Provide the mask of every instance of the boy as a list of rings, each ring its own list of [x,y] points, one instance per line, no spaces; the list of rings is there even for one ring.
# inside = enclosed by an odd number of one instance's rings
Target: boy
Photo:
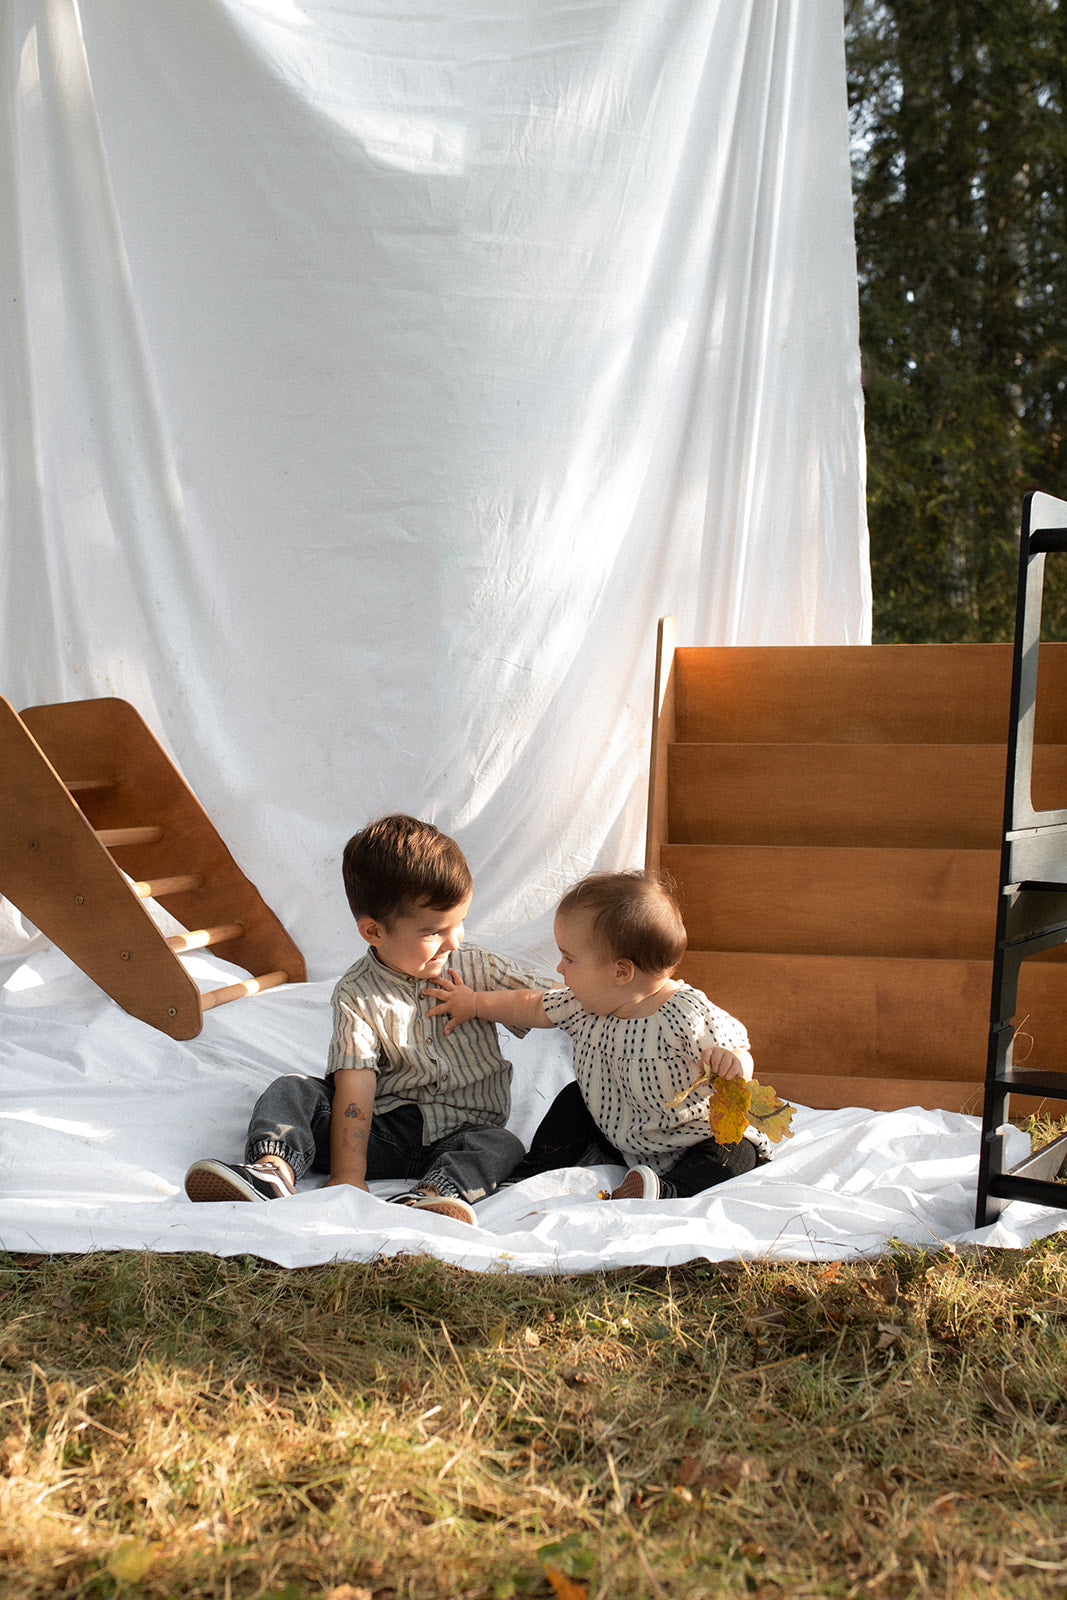
[[[737,1145],[723,1145],[710,1136],[705,1095],[697,1093],[676,1106],[671,1103],[707,1063],[716,1076],[751,1078],[753,1067],[745,1028],[699,991],[674,979],[673,972],[686,949],[686,933],[677,902],[654,873],[634,871],[595,875],[574,886],[559,904],[554,929],[565,988],[504,994],[476,994],[453,975],[441,975],[431,989],[441,1002],[430,1015],[451,1014],[446,1033],[472,1018],[496,1020],[510,1026],[561,1027],[573,1038],[575,1082],[560,1093],[538,1128],[528,1156],[510,1175],[513,1181],[559,1166],[579,1164],[591,1148],[596,1159],[630,1168],[611,1199],[687,1197],[764,1163],[770,1146],[751,1128]]]
[[[527,990],[541,981],[535,974],[477,947],[461,947],[473,888],[469,868],[457,844],[433,825],[395,814],[374,822],[350,839],[343,854],[343,876],[349,904],[368,951],[339,981],[333,995],[333,1028],[325,1080],[290,1074],[273,1082],[256,1103],[249,1125],[245,1166],[198,1160],[185,1176],[190,1200],[265,1200],[289,1195],[305,1171],[329,1171],[329,1185],[349,1184],[366,1191],[369,1178],[417,1179],[396,1202],[473,1223],[472,1203],[494,1190],[524,1154],[520,1140],[504,1126],[510,1111],[511,1065],[501,1057],[495,1026],[484,1021],[452,1039],[437,1020],[425,984],[441,979],[446,967],[481,992],[507,988]]]

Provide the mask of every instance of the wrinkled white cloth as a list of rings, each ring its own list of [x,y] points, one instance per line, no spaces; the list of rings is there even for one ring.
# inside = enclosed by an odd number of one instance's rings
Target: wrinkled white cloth
[[[8,916],[8,956],[0,963],[0,1248],[20,1252],[79,1252],[104,1249],[249,1253],[291,1268],[339,1259],[366,1262],[401,1252],[427,1253],[474,1270],[561,1273],[705,1259],[834,1260],[876,1255],[899,1244],[924,1247],[975,1242],[1016,1248],[1067,1226],[1067,1213],[1014,1201],[989,1229],[973,1230],[980,1124],[976,1118],[948,1112],[797,1109],[794,1137],[778,1146],[770,1165],[689,1200],[615,1203],[597,1197],[621,1177],[621,1168],[571,1168],[530,1179],[478,1203],[476,1227],[383,1203],[402,1184],[374,1184],[374,1194],[304,1183],[292,1199],[263,1203],[192,1204],[181,1187],[186,1167],[201,1156],[240,1161],[248,1112],[261,1087],[282,1071],[322,1073],[330,1030],[330,981],[282,988],[209,1011],[199,1037],[180,1044],[127,1016],[59,953],[40,940],[23,939]],[[542,1029],[507,1045],[516,1067],[513,1128],[527,1138],[569,1073],[566,1040]],[[208,956],[183,957],[203,988],[219,987],[236,970]],[[1014,1160],[1025,1154],[1026,1136],[1013,1131]]]

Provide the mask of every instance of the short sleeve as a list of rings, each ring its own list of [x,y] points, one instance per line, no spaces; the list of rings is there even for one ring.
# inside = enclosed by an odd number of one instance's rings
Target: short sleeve
[[[327,1076],[339,1070],[360,1069],[379,1070],[379,1048],[377,1036],[370,1020],[362,1010],[358,1000],[346,994],[342,983],[335,989],[332,1001],[333,1025],[327,1060]]]
[[[550,989],[544,994],[542,1002],[545,1013],[551,1023],[565,1032],[572,1034],[585,1013],[569,988],[565,987]]]

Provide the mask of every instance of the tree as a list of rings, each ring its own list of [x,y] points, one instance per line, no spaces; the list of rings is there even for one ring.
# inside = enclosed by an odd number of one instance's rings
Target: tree
[[[875,639],[884,641],[993,640],[1011,637],[1021,499],[1029,487],[1067,498],[1067,13],[1053,0],[845,0],[863,361],[867,399],[868,497],[875,604]],[[1053,557],[1046,566],[1045,635],[1067,639],[1067,561]]]

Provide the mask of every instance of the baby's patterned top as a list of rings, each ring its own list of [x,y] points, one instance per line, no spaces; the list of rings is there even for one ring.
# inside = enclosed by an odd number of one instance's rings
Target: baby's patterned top
[[[680,1106],[668,1109],[667,1102],[696,1078],[700,1054],[711,1045],[747,1051],[749,1038],[743,1025],[693,987],[683,984],[649,1017],[628,1019],[586,1013],[568,988],[549,990],[542,999],[547,1016],[574,1040],[574,1072],[588,1109],[602,1132],[632,1164],[644,1163],[662,1177],[688,1148],[711,1137],[707,1112],[707,1090],[694,1091]]]

